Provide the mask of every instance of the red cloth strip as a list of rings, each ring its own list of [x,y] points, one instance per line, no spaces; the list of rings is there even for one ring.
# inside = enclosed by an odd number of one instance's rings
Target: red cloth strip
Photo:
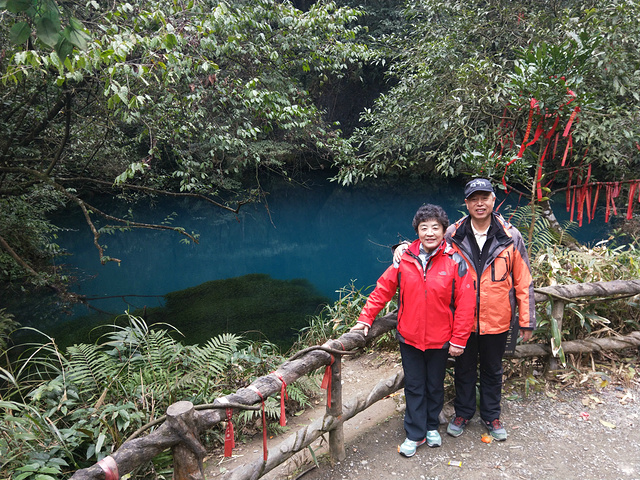
[[[636,189],[638,187],[638,183],[631,183],[629,189],[629,193],[628,206],[626,219],[628,220],[632,219],[633,213],[633,202]]]
[[[569,133],[573,122],[580,111],[580,107],[576,106],[571,114],[570,118],[568,122],[564,131],[563,136],[566,137]]]
[[[99,461],[98,464],[105,473],[105,480],[119,480],[119,474],[117,465],[115,461],[112,456],[107,456]]]
[[[570,210],[571,187],[571,182],[573,173],[573,169],[569,169],[568,176],[568,181],[566,193],[566,211],[569,212]]]
[[[611,193],[611,185],[607,183],[606,188],[606,204],[605,219],[605,223],[608,223],[609,218],[610,214]]]
[[[232,457],[232,451],[235,446],[234,434],[234,430],[232,420],[232,415],[233,411],[230,407],[226,409],[227,425],[225,433],[224,452],[225,457]]]
[[[565,164],[567,157],[568,153],[572,146],[572,136],[570,135],[568,139],[567,143],[561,164],[561,166],[565,166]]]
[[[281,400],[280,423],[281,426],[286,426],[285,400],[288,399],[288,394],[286,388],[287,385],[282,376],[274,372],[274,373],[280,380],[282,384],[281,387]]]
[[[596,188],[596,191],[593,203],[592,211],[592,215],[591,219],[593,220],[595,218],[596,208],[599,196],[599,193],[601,188],[601,184],[598,184]]]
[[[330,407],[331,405],[331,397],[332,375],[332,368],[331,368],[335,361],[334,355],[331,355],[331,361],[329,365],[325,369],[325,371],[321,385],[321,388],[327,390],[327,406]]]

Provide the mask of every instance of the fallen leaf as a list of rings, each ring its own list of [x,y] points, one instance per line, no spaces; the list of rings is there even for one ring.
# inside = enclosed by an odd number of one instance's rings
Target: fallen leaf
[[[605,426],[609,428],[614,429],[616,428],[616,425],[614,424],[601,419],[599,419],[600,423]]]
[[[482,435],[481,440],[482,442],[487,443],[491,443],[493,439],[489,434],[486,433]]]
[[[597,404],[604,404],[604,402],[600,399],[599,398],[594,396],[595,395],[589,395],[589,398],[593,400]]]

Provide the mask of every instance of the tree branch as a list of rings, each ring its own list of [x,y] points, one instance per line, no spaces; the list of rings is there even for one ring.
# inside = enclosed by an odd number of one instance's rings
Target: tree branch
[[[37,277],[38,275],[36,271],[30,266],[15,252],[4,238],[0,234],[0,246],[22,267],[32,276]]]
[[[175,197],[187,197],[199,199],[205,201],[230,212],[238,214],[242,206],[251,202],[250,200],[238,201],[235,208],[222,204],[202,194],[181,192],[174,192],[156,189],[156,188],[137,185],[119,185],[120,188],[141,191]],[[75,182],[92,183],[112,187],[115,185],[111,182],[104,181],[87,177],[74,177],[70,178],[56,178],[57,182]]]
[[[64,136],[54,157],[51,161],[49,166],[45,172],[45,175],[50,176],[53,169],[60,159],[66,145],[68,141],[70,135],[71,113],[71,94],[67,90],[65,97],[65,129]]]

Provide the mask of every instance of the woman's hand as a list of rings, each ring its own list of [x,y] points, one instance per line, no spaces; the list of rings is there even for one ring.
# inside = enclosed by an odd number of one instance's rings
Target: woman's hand
[[[369,329],[370,328],[368,325],[361,323],[356,323],[356,325],[350,329],[350,332],[353,332],[363,330],[363,333],[365,337],[368,335]]]
[[[453,356],[454,357],[460,356],[464,351],[464,349],[462,348],[451,345],[449,347],[449,355]]]
[[[399,264],[402,256],[404,252],[408,249],[409,245],[405,243],[401,243],[403,244],[398,245],[394,251],[393,257],[393,261],[395,264]]]

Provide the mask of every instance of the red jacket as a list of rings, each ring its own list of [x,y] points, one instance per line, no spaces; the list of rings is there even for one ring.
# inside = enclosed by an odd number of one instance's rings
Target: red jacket
[[[398,315],[398,325],[397,329],[401,341],[421,350],[446,348],[448,343],[464,348],[473,326],[475,303],[475,294],[471,275],[467,273],[468,267],[463,257],[444,241],[429,259],[425,271],[418,256],[420,243],[417,239],[409,247],[403,255],[398,268],[390,266],[379,279],[360,315],[358,322],[371,326],[377,315],[394,296],[399,286]]]

